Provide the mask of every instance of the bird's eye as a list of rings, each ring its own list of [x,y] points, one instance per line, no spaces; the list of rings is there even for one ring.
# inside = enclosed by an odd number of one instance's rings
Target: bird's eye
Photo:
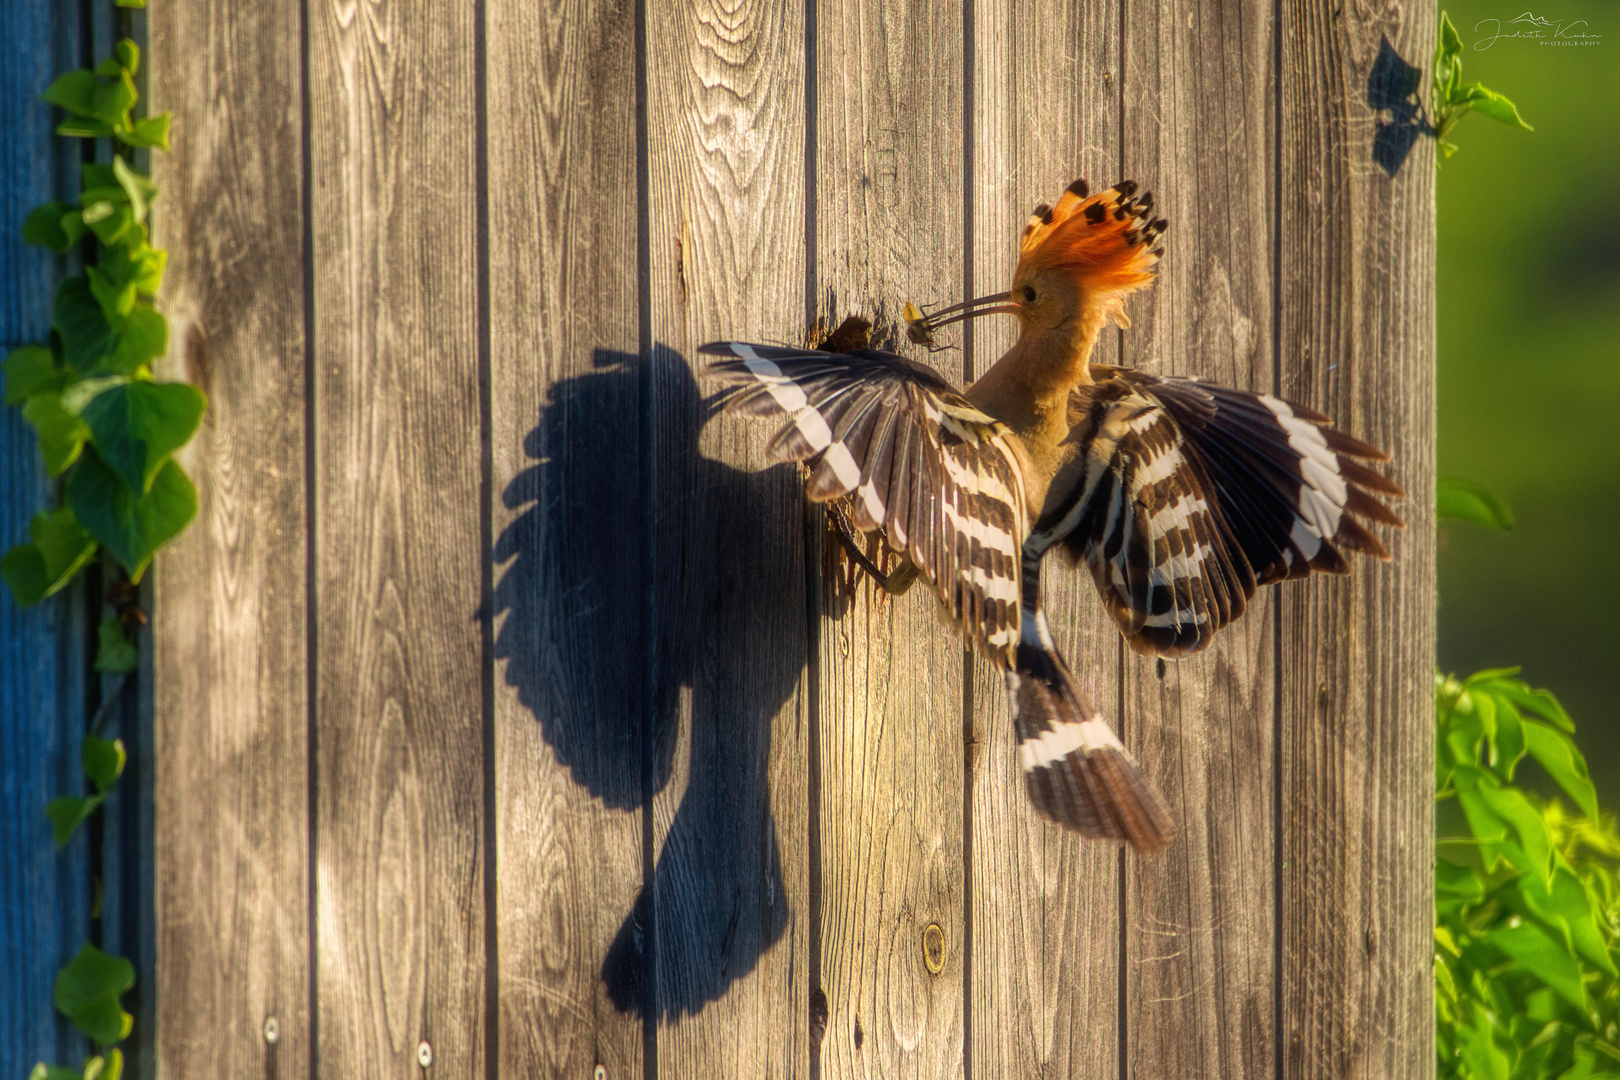
[[[1026,285],[1022,291],[1023,300],[1027,303],[1031,303],[1035,302],[1037,295],[1036,290],[1031,286]]]

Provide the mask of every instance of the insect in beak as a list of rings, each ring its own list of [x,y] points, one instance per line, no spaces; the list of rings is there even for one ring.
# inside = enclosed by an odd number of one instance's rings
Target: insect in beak
[[[935,350],[942,347],[935,343],[934,332],[946,325],[991,314],[1016,314],[1021,310],[1016,304],[1004,303],[1010,299],[1010,293],[1003,291],[958,303],[927,314],[922,313],[916,306],[908,302],[903,309],[903,316],[908,328],[907,335],[912,342]],[[999,304],[994,307],[979,307],[987,304]]]

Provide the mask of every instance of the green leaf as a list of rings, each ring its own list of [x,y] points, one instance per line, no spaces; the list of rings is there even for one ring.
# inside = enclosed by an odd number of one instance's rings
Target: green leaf
[[[1514,103],[1502,95],[1487,88],[1476,82],[1460,88],[1458,96],[1475,111],[1499,122],[1526,130],[1534,130],[1519,114]]]
[[[119,7],[128,8],[142,9],[146,7],[146,0],[115,0],[115,6]]]
[[[117,343],[104,366],[109,370],[131,375],[154,358],[163,355],[168,346],[168,327],[166,319],[152,307],[144,304],[136,304],[117,334]]]
[[[1586,762],[1569,735],[1547,725],[1532,722],[1524,725],[1527,750],[1570,797],[1587,817],[1596,819],[1598,812],[1595,791],[1591,783]]]
[[[136,977],[133,966],[127,959],[109,955],[87,943],[57,975],[54,996],[57,1009],[74,1020],[83,1031],[104,1046],[118,1042],[131,1031],[132,1018],[120,1008],[119,998],[133,986]]]
[[[62,376],[48,347],[31,345],[17,348],[10,353],[4,363],[6,405],[19,405],[36,393],[61,390]]]
[[[79,212],[77,206],[61,201],[53,201],[34,208],[24,221],[22,233],[25,242],[47,247],[61,255],[70,250],[76,237],[70,237],[61,221],[66,214]]]
[[[166,252],[152,248],[145,243],[145,227],[136,227],[119,243],[103,250],[96,269],[116,286],[131,285],[146,295],[153,295],[159,288],[166,263]]]
[[[0,560],[0,573],[19,604],[27,607],[64,588],[94,556],[96,548],[95,540],[81,529],[70,510],[64,508],[56,511],[36,513],[30,527],[31,542],[14,546]]]
[[[1461,53],[1463,45],[1457,30],[1446,12],[1442,11],[1440,21],[1440,54],[1442,58],[1455,58]]]
[[[122,740],[106,740],[87,735],[81,743],[81,760],[84,773],[95,785],[100,793],[109,792],[116,784],[126,764],[126,753]],[[105,621],[101,628],[107,628]]]
[[[95,670],[118,673],[128,673],[138,667],[139,655],[137,648],[127,640],[122,624],[116,616],[107,616],[100,624],[98,630],[98,650],[94,664]]]
[[[1436,892],[1447,896],[1477,899],[1483,898],[1485,891],[1484,884],[1472,869],[1455,864],[1445,859],[1441,858],[1436,860],[1435,870],[1436,882]]]
[[[105,464],[93,448],[87,451],[67,484],[67,501],[85,528],[121,562],[137,582],[157,548],[183,530],[197,512],[196,491],[181,467],[169,460],[158,470],[147,493],[137,498],[113,470]]]
[[[114,49],[116,62],[132,75],[138,74],[140,59],[140,50],[137,44],[131,39],[125,38],[117,42]]]
[[[133,280],[121,283],[112,279],[95,266],[86,267],[86,276],[92,293],[101,307],[104,316],[111,325],[119,325],[132,310],[136,299],[136,290]]]
[[[105,1058],[99,1057],[92,1058],[86,1065],[83,1080],[120,1080],[125,1063],[121,1051],[117,1047],[107,1051]],[[96,1067],[96,1073],[92,1074],[92,1067]]]
[[[56,134],[67,137],[98,138],[107,137],[113,135],[113,128],[101,121],[87,118],[72,118],[58,125],[55,130]]]
[[[92,221],[92,208],[87,205],[84,217],[85,222],[101,242],[106,245],[114,244],[133,226],[137,223],[132,208],[127,205],[118,205],[107,202],[101,202],[96,207],[110,207],[109,211],[104,214],[97,213]]]
[[[82,1075],[80,1071],[61,1066],[48,1066],[43,1062],[39,1062],[29,1074],[28,1080],[82,1080]],[[104,1076],[101,1080],[108,1080]]]
[[[1550,887],[1544,887],[1531,876],[1522,876],[1515,884],[1527,910],[1565,940],[1567,946],[1593,966],[1611,975],[1620,975],[1609,954],[1605,936],[1598,922],[1598,915],[1586,886],[1568,866],[1560,865],[1555,871]]]
[[[23,408],[23,416],[37,431],[41,453],[51,477],[61,475],[78,459],[85,443],[91,436],[91,429],[78,417],[63,407],[61,394],[46,392],[31,396]]]
[[[59,848],[66,845],[73,833],[105,800],[100,793],[89,796],[60,796],[51,800],[46,807],[45,813],[52,823],[54,844]]]
[[[1485,935],[1485,940],[1511,958],[1583,1014],[1589,1007],[1578,963],[1566,948],[1533,922],[1511,922]]]
[[[134,492],[143,494],[150,489],[154,475],[171,454],[190,440],[198,427],[206,403],[201,392],[188,384],[135,381],[116,386],[91,400],[82,413],[94,435],[96,447],[101,457]]]
[[[1505,503],[1482,486],[1470,480],[1454,477],[1438,479],[1436,487],[1436,505],[1438,517],[1443,520],[1459,520],[1502,531],[1511,529],[1515,523],[1512,513]]]
[[[128,145],[138,147],[156,147],[166,151],[170,149],[169,136],[171,113],[165,112],[154,116],[144,118],[135,122],[131,131],[118,133],[119,139]]]
[[[81,165],[81,192],[94,190],[99,188],[118,189],[117,179],[111,164],[85,163]]]
[[[157,187],[150,179],[132,169],[121,157],[115,156],[113,160],[113,170],[120,186],[127,195],[136,223],[144,222],[150,202],[157,192]]]
[[[92,117],[97,115],[96,104],[97,94],[102,84],[92,71],[80,69],[61,74],[48,86],[41,96],[47,102],[55,105],[76,116]]]
[[[86,279],[74,276],[63,281],[56,291],[54,325],[61,337],[63,360],[78,373],[87,374],[93,371],[110,355],[118,344],[118,334],[108,322]]]

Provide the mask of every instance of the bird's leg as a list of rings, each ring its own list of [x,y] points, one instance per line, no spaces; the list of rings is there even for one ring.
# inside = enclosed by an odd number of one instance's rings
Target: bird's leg
[[[903,595],[916,580],[918,573],[914,563],[907,558],[891,574],[885,574],[861,549],[855,532],[842,505],[835,500],[827,504],[828,516],[843,547],[855,563],[869,575],[879,586],[892,595]]]

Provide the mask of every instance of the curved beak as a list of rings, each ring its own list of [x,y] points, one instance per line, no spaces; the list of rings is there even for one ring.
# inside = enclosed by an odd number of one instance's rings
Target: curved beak
[[[944,326],[990,314],[1018,314],[1022,310],[1017,304],[1007,303],[1011,293],[1005,291],[964,301],[925,315],[909,302],[902,313],[908,326],[908,336],[914,343],[933,346],[933,333]],[[992,307],[982,305],[998,305]]]

